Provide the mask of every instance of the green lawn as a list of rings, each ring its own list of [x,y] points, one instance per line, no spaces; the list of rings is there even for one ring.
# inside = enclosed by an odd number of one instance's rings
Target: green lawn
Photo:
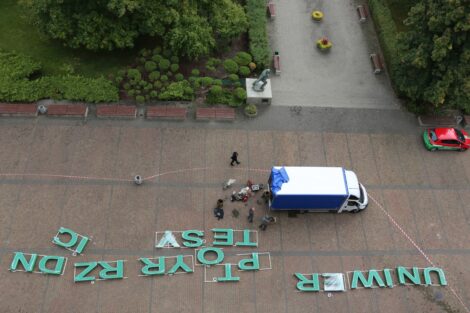
[[[386,2],[392,13],[392,17],[394,21],[398,31],[401,32],[406,30],[406,26],[402,22],[407,18],[408,12],[413,5],[414,5],[416,1],[404,0],[387,0]]]
[[[44,74],[55,74],[66,73],[68,68],[73,68],[74,72],[85,76],[94,77],[111,73],[131,63],[137,52],[127,50],[102,53],[95,53],[87,51],[70,49],[65,47],[60,42],[49,40],[38,32],[35,26],[31,24],[22,7],[17,4],[17,0],[0,0],[0,48],[9,51],[13,50],[27,55],[42,63]]]

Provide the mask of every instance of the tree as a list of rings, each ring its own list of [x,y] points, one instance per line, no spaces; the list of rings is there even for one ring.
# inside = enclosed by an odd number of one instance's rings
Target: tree
[[[190,58],[197,58],[203,55],[207,55],[215,45],[215,41],[212,35],[212,29],[207,20],[197,15],[195,11],[192,13],[184,14],[179,20],[174,27],[172,27],[164,37],[166,45],[175,53],[182,56],[186,56]]]
[[[28,6],[39,29],[51,38],[60,40],[68,47],[76,48],[83,47],[90,50],[109,50],[133,47],[135,40],[142,35],[165,39],[164,44],[165,48],[174,49],[180,56],[197,57],[208,54],[215,46],[215,37],[227,40],[237,36],[247,28],[247,21],[243,8],[239,5],[237,0],[200,0],[196,1],[184,0],[35,0],[21,0]]]
[[[222,42],[227,41],[237,36],[241,33],[247,30],[248,26],[248,21],[246,16],[242,7],[230,0],[222,0],[220,7],[213,11],[213,16],[209,19],[216,33],[217,38],[221,40]]]
[[[435,110],[446,107],[462,109],[470,113],[470,25],[469,21],[470,15],[470,6],[463,0],[451,0],[447,1],[433,0],[420,0],[410,11],[404,23],[408,26],[408,30],[398,35],[397,42],[399,61],[394,69],[396,76],[396,83],[398,90],[410,99],[418,111]]]

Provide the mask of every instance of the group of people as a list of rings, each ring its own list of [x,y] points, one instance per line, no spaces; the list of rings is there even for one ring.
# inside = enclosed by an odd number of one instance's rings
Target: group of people
[[[224,217],[223,203],[224,203],[223,199],[219,199],[218,198],[216,207],[214,209],[214,216],[219,220],[223,219]],[[261,225],[260,223],[259,228],[263,231],[265,231],[268,225],[272,223],[276,223],[276,218],[271,216],[265,215],[261,220]],[[249,223],[253,223],[255,211],[255,207],[251,207],[248,212],[248,214],[247,219]]]
[[[219,220],[224,219],[224,212],[223,208],[224,200],[218,198],[216,206],[214,209],[214,216]],[[261,224],[258,226],[261,230],[265,231],[268,225],[276,222],[276,218],[271,216],[266,215],[261,219]],[[249,223],[253,223],[255,211],[255,207],[251,207],[248,212],[247,219]],[[230,166],[234,166],[234,163],[239,164],[238,157],[238,153],[233,151],[231,158]],[[262,196],[266,203],[270,197],[269,191],[265,191]]]

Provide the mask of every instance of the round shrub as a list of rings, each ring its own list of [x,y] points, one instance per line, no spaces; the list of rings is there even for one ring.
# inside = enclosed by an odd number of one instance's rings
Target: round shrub
[[[130,96],[134,96],[135,94],[135,90],[131,89],[132,90],[127,91],[127,94]]]
[[[161,81],[163,82],[167,82],[168,80],[168,76],[166,75],[162,75],[160,78]]]
[[[195,80],[193,84],[194,88],[198,89],[199,88],[201,87],[201,84],[199,80]]]
[[[212,83],[212,85],[222,86],[222,80],[218,79],[214,79]]]
[[[174,73],[170,71],[169,71],[165,74],[169,77],[172,77]]]
[[[242,86],[240,85],[242,84],[238,81],[237,81],[233,83],[233,86],[238,87]]]
[[[176,56],[171,56],[170,61],[171,59],[171,62],[176,64],[179,63],[179,58]]]
[[[168,70],[168,69],[170,66],[170,61],[167,59],[161,59],[158,66],[160,67],[158,68],[162,71]]]
[[[154,99],[156,99],[158,96],[158,92],[154,90],[150,92],[150,97]]]
[[[139,96],[136,96],[136,99],[137,103],[144,103],[145,101],[145,97],[141,95],[137,95]]]
[[[234,74],[238,72],[238,64],[234,61],[230,59],[226,59],[223,64],[225,71],[231,74]]]
[[[115,79],[114,79],[117,84],[120,84],[122,82],[123,78],[122,76],[116,76]]]
[[[254,62],[250,62],[248,65],[248,66],[252,72],[253,71],[257,68],[255,67],[257,67],[255,63]]]
[[[221,86],[212,86],[209,92],[212,96],[218,96],[222,94],[223,92],[223,90]]]
[[[245,52],[241,51],[243,52],[238,52],[234,58],[235,62],[239,65],[241,66],[245,66],[249,64],[252,60],[252,56],[249,53]]]
[[[155,70],[157,68],[157,64],[153,61],[148,61],[146,62],[145,63],[145,69],[147,72],[151,72]]]
[[[210,65],[206,65],[205,67],[208,71],[212,72],[216,71],[216,68],[214,66]]]
[[[175,80],[177,81],[181,81],[185,79],[184,78],[183,74],[179,73],[178,72],[175,76]]]
[[[128,83],[124,83],[123,87],[125,90],[129,90],[131,87],[132,86]]]
[[[159,46],[158,46],[154,48],[153,51],[154,54],[160,54],[162,52],[162,48]]]
[[[120,70],[117,72],[117,76],[118,76],[122,77],[126,75],[126,71],[124,70]]]
[[[179,68],[179,65],[177,64],[171,64],[170,69],[172,72],[177,72]]]
[[[257,108],[254,104],[250,104],[246,106],[244,110],[247,115],[249,116],[253,116],[257,114]]]
[[[146,58],[145,57],[141,57],[138,59],[138,63],[140,64],[144,64],[146,62]]]
[[[193,76],[197,76],[196,77],[200,75],[200,71],[198,69],[194,69],[191,71],[191,75]]]
[[[141,80],[139,83],[139,84],[141,87],[145,87],[147,83],[145,80]]]
[[[139,54],[144,57],[148,57],[151,53],[152,52],[148,49],[144,49],[140,50]]]
[[[249,67],[245,66],[240,66],[239,70],[239,74],[244,77],[248,76],[249,75],[251,71],[250,71]]]
[[[206,64],[210,66],[215,67],[221,64],[221,60],[216,58],[209,58],[206,63]]]
[[[156,54],[152,56],[152,61],[156,62],[158,64],[163,58],[161,55],[157,54]]]
[[[240,87],[239,87],[234,90],[234,95],[237,99],[242,100],[246,100],[247,96],[246,90]]]
[[[135,69],[129,69],[127,72],[127,77],[132,80],[137,81],[141,80],[141,74],[139,70]]]
[[[200,79],[200,82],[202,86],[206,87],[211,85],[213,81],[214,80],[210,77],[204,77]]]
[[[156,89],[160,89],[163,85],[161,81],[156,81],[154,82],[154,86]]]
[[[156,81],[160,76],[160,72],[158,71],[154,71],[150,73],[149,76],[149,80],[152,81]]]
[[[231,74],[227,77],[233,82],[239,81],[239,78],[237,74]]]
[[[170,58],[172,55],[171,51],[167,49],[163,49],[162,54],[165,58]]]

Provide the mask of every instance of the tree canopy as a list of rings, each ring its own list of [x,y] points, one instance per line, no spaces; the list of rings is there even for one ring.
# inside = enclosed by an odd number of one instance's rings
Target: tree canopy
[[[66,46],[74,48],[83,47],[90,50],[109,50],[132,47],[137,38],[142,35],[152,36],[163,39],[164,46],[179,55],[194,58],[205,55],[215,47],[217,41],[230,40],[246,30],[248,25],[247,19],[243,9],[236,0],[115,0],[23,0],[31,10],[32,15],[40,30],[51,38],[62,41]]]
[[[397,39],[398,61],[394,70],[396,74],[396,83],[398,90],[412,100],[417,110],[434,110],[442,108],[458,108],[470,113],[470,38],[469,34],[470,28],[470,6],[467,0],[420,0],[410,11],[404,25],[409,26],[407,31],[399,34]]]

